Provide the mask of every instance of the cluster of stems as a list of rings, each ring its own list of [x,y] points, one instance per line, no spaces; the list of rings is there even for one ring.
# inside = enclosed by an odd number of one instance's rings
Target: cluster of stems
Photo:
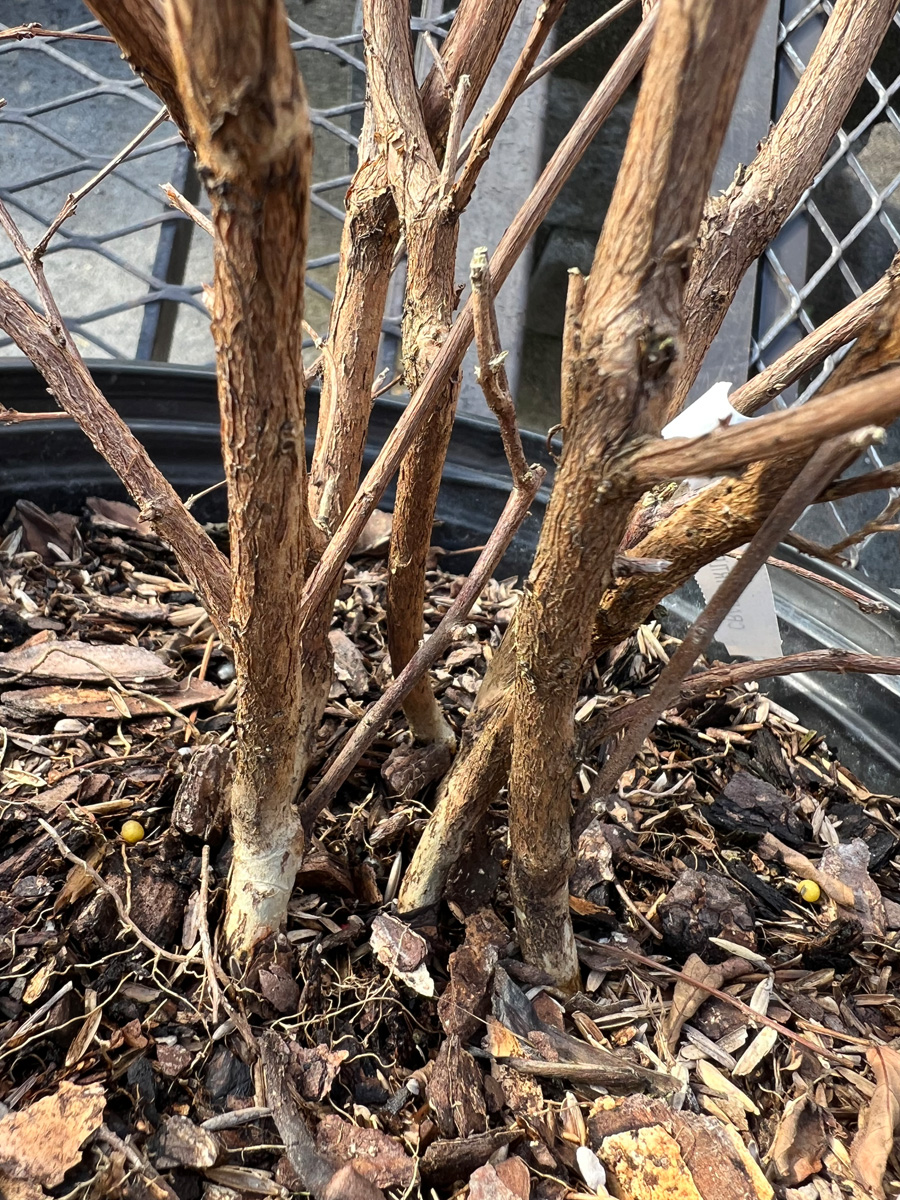
[[[698,438],[661,441],[658,431],[681,406],[743,275],[780,229],[815,176],[894,15],[895,0],[839,0],[797,89],[756,156],[722,197],[708,198],[713,172],[765,0],[655,0],[549,162],[497,247],[475,251],[471,298],[456,314],[458,224],[516,99],[537,79],[564,0],[542,2],[504,86],[490,106],[479,102],[520,0],[463,0],[425,82],[417,84],[407,7],[401,0],[363,0],[367,91],[358,167],[348,194],[331,323],[323,344],[321,398],[312,460],[305,455],[304,284],[313,151],[308,107],[282,0],[87,0],[192,149],[211,202],[215,265],[211,304],[229,505],[230,561],[221,555],[94,384],[47,286],[40,261],[48,243],[90,189],[69,198],[56,221],[31,249],[2,205],[0,220],[34,279],[42,314],[0,279],[0,325],[35,363],[56,399],[108,460],[189,579],[236,662],[236,761],[231,803],[234,850],[223,939],[238,965],[281,926],[312,827],[391,715],[402,707],[415,743],[448,747],[454,758],[398,897],[401,912],[437,903],[449,872],[500,790],[508,787],[512,894],[521,954],[571,992],[580,985],[568,900],[573,780],[585,743],[576,737],[575,708],[585,667],[636,629],[654,605],[706,563],[749,542],[741,561],[630,722],[607,722],[605,737],[629,729],[603,766],[603,786],[613,790],[660,714],[684,696],[688,676],[726,609],[810,502],[898,482],[894,468],[835,485],[836,476],[900,413],[900,385],[893,336],[900,297],[896,264],[878,284],[736,393],[735,405],[751,414],[835,350],[857,339],[825,394],[807,406]],[[428,673],[481,593],[538,491],[544,472],[525,460],[497,328],[494,297],[615,103],[642,71],[639,102],[589,276],[572,273],[566,309],[561,384],[563,450],[522,601],[459,736],[435,696]],[[465,351],[475,340],[480,384],[501,432],[511,474],[510,500],[476,567],[437,629],[423,643],[426,561]],[[396,475],[397,495],[389,555],[387,637],[395,679],[315,780],[309,770],[332,676],[328,634],[344,564],[369,516]],[[401,249],[406,260],[401,371],[411,400],[369,472],[360,483],[386,299]],[[678,507],[646,494],[655,485],[692,476],[720,479]],[[883,660],[854,656],[833,669],[894,670]],[[624,0],[591,27],[595,34],[632,4]],[[481,117],[467,141],[462,132],[476,111]]]

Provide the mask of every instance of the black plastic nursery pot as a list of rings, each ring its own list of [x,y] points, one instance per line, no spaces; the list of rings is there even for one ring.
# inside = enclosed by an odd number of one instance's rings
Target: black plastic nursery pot
[[[141,440],[153,460],[184,498],[223,480],[215,378],[212,372],[166,366],[98,364],[91,369],[100,388]],[[763,688],[807,726],[821,731],[844,763],[874,792],[896,793],[900,785],[900,677],[808,673],[765,682]],[[122,485],[71,420],[0,426],[0,519],[18,499],[29,499],[46,510],[78,512],[88,495],[127,499]],[[898,598],[868,584],[864,578],[818,562],[815,571],[888,606],[883,614],[862,613],[851,600],[814,582],[773,567],[770,571],[785,653],[831,648],[893,656],[900,651],[900,604]],[[491,423],[463,416],[456,421],[440,494],[434,542],[446,551],[463,551],[484,545],[509,495],[509,473],[499,435]],[[43,380],[31,366],[0,362],[0,405],[22,411],[48,411],[53,405]],[[545,484],[501,565],[500,575],[524,574],[530,565],[549,491]],[[403,410],[402,401],[383,399],[375,404],[366,454],[367,468]],[[665,601],[669,628],[676,633],[699,612],[699,590],[693,583]],[[200,521],[224,521],[226,502],[223,488],[197,502],[194,511]],[[526,457],[547,467],[550,481],[552,466],[543,437],[524,433]],[[465,571],[474,557],[461,553],[446,560],[447,569]],[[315,431],[317,395],[307,396],[308,428]],[[798,562],[803,559],[789,548],[779,550],[780,557]],[[381,506],[390,509],[394,492],[388,491]],[[722,647],[714,643],[716,656],[727,658]]]

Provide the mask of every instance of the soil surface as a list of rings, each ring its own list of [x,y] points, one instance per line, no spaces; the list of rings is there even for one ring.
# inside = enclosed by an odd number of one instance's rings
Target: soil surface
[[[386,728],[320,821],[291,902],[288,928],[241,979],[217,952],[216,935],[228,871],[227,796],[233,733],[233,667],[170,555],[126,505],[94,500],[79,514],[47,514],[24,502],[6,520],[0,561],[0,1196],[216,1199],[297,1194],[528,1200],[615,1196],[636,1200],[829,1200],[900,1195],[900,1167],[892,1143],[900,1112],[898,799],[873,795],[839,764],[821,737],[750,685],[725,688],[670,712],[615,795],[595,795],[596,752],[584,753],[572,801],[596,813],[580,836],[569,890],[584,978],[581,992],[564,999],[519,957],[507,887],[508,833],[502,796],[473,840],[440,908],[401,922],[391,905],[447,764],[411,747],[401,715]],[[319,773],[391,676],[384,642],[384,517],[347,568],[332,631],[336,673],[313,774]],[[491,583],[434,675],[448,718],[459,730],[517,603],[516,580]],[[651,684],[675,643],[652,621],[586,676],[576,718],[586,744],[605,711]],[[434,552],[426,617],[435,626],[460,585],[450,558]]]

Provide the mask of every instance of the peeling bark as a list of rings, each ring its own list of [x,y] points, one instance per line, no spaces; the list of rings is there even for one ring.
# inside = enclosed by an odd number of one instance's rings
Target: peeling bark
[[[305,769],[301,719],[310,675],[321,684],[322,664],[300,659],[300,597],[309,538],[304,449],[304,378],[301,345],[312,142],[305,95],[288,38],[287,22],[281,0],[222,0],[214,6],[198,0],[170,0],[169,29],[179,89],[197,149],[201,176],[210,196],[215,234],[215,282],[212,325],[215,340],[233,561],[232,634],[236,668],[238,749],[231,804],[235,849],[224,932],[231,952],[244,959],[256,943],[282,925],[303,846],[302,831],[291,806]]]
[[[588,652],[596,605],[611,580],[613,563],[631,506],[627,499],[606,498],[603,484],[617,458],[660,428],[671,394],[687,265],[719,149],[762,4],[745,0],[661,0],[657,27],[622,167],[585,291],[565,447],[516,625],[515,727],[510,782],[511,883],[521,949],[526,960],[551,974],[567,992],[579,986],[579,972],[568,907],[570,787],[574,768],[574,709],[582,664]]]
[[[698,250],[694,257],[685,298],[685,336],[682,367],[669,412],[678,413],[747,270],[777,234],[816,175],[882,41],[897,8],[896,0],[836,0],[830,17],[807,66],[781,116],[750,165],[741,171],[724,195],[707,201]]]

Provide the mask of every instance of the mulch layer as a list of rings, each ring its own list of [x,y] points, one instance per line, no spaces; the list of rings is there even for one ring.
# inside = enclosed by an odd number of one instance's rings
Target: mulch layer
[[[239,980],[214,945],[230,860],[226,805],[233,735],[234,669],[170,555],[127,505],[93,499],[81,515],[51,514],[21,502],[2,528],[0,583],[0,1196],[230,1200],[302,1193],[272,1113],[279,1100],[293,1105],[331,1169],[348,1162],[385,1195],[510,1200],[616,1196],[631,1200],[811,1200],[900,1195],[900,1164],[892,1143],[900,1117],[900,999],[897,994],[900,887],[898,799],[872,794],[838,762],[823,739],[752,685],[728,687],[669,713],[614,796],[595,795],[596,755],[585,755],[574,790],[598,814],[579,836],[570,893],[584,984],[575,997],[561,997],[519,956],[507,883],[508,833],[502,796],[469,847],[439,910],[401,921],[392,904],[447,764],[411,747],[402,716],[393,719],[321,820],[296,886],[286,931]],[[391,676],[384,635],[384,517],[347,568],[331,633],[336,672],[313,769],[318,773]],[[459,729],[517,604],[516,580],[491,583],[433,676],[449,720]],[[585,731],[624,696],[645,692],[675,644],[653,620],[586,677],[576,720]],[[460,585],[434,553],[426,618],[435,626]],[[287,1100],[267,1094],[259,1047],[281,1054]]]

